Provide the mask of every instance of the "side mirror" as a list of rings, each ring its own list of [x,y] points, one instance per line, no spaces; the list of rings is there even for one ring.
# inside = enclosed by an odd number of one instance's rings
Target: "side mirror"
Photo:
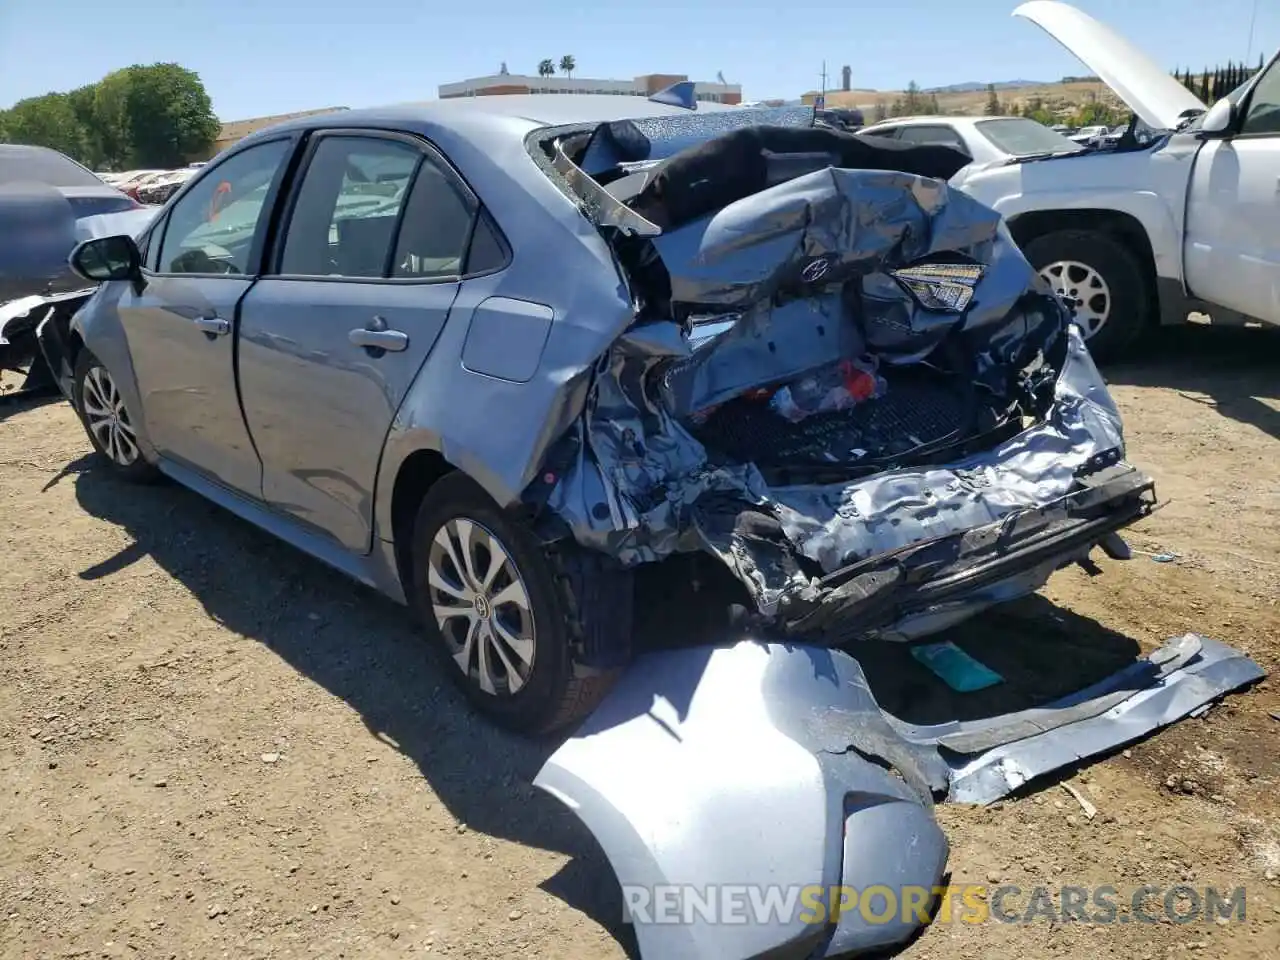
[[[141,255],[133,238],[125,234],[88,240],[77,245],[70,255],[69,262],[73,270],[84,279],[95,282],[102,282],[118,280],[132,280],[136,283],[141,281]]]
[[[1217,101],[1207,112],[1197,132],[1204,139],[1219,138],[1228,134],[1233,127],[1235,116],[1235,105],[1229,100],[1224,98]]]

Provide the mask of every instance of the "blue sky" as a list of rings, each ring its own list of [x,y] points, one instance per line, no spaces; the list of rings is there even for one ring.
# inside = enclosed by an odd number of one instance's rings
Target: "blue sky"
[[[923,87],[975,80],[1046,79],[1084,71],[1078,62],[1037,27],[1009,15],[1019,0],[886,0],[772,3],[761,0],[633,0],[617,5],[601,0],[491,0],[475,4],[420,0],[221,0],[209,3],[162,0],[0,0],[0,108],[24,97],[83,85],[127,64],[176,61],[200,73],[220,118],[230,120],[328,106],[363,106],[434,98],[439,83],[495,72],[504,60],[512,73],[534,73],[539,59],[574,54],[580,76],[627,79],[645,73],[684,73],[695,79],[713,79],[718,71],[744,87],[745,98],[790,97],[816,87],[823,58],[836,86],[842,64],[852,65],[854,86],[898,90],[914,79]],[[1165,65],[1201,66],[1245,57],[1252,0],[1076,0],[1076,5],[1109,23]],[[1252,59],[1280,48],[1280,1],[1258,0]]]

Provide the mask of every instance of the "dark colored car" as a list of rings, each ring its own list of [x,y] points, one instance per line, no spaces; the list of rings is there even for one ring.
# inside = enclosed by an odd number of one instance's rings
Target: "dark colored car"
[[[40,146],[0,144],[0,303],[32,295],[65,291],[86,286],[83,280],[72,273],[66,259],[76,243],[75,222],[84,217],[135,209],[141,205],[107,184],[90,171],[59,152]]]

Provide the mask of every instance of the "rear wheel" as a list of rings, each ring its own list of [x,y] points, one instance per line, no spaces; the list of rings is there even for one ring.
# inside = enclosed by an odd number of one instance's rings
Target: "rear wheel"
[[[160,477],[159,470],[145,459],[139,446],[135,424],[116,382],[105,366],[87,349],[82,349],[77,357],[74,371],[73,388],[74,405],[82,421],[94,450],[106,460],[114,473],[130,481],[142,483],[152,482]]]
[[[1025,254],[1032,265],[1069,307],[1093,354],[1103,359],[1114,359],[1122,356],[1147,329],[1151,303],[1141,264],[1132,251],[1112,236],[1099,231],[1063,230],[1037,237],[1025,245]]]
[[[475,706],[500,725],[517,732],[536,735],[563,727],[589,714],[616,680],[618,668],[587,670],[575,663],[594,637],[609,636],[612,646],[630,643],[632,588],[630,573],[610,565],[607,558],[573,548],[546,548],[525,525],[505,513],[466,475],[454,472],[434,483],[419,506],[412,547],[413,599],[427,635],[449,674]]]

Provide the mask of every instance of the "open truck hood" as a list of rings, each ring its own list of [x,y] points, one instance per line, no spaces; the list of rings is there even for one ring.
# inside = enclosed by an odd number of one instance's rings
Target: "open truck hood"
[[[1206,110],[1205,105],[1139,49],[1108,27],[1076,8],[1059,0],[1031,0],[1014,9],[1013,14],[1036,23],[1078,58],[1100,78],[1148,125],[1156,129],[1173,130],[1188,116]]]
[[[1066,682],[972,716],[968,701],[922,715],[908,708],[922,686],[920,675],[894,663],[892,690],[878,682],[873,642],[910,652],[893,641],[940,633],[978,611],[1037,589],[1057,567],[1088,560],[1095,545],[1117,559],[1128,554],[1116,531],[1150,510],[1152,482],[1125,462],[1120,417],[1076,327],[1024,258],[997,213],[942,182],[967,161],[960,155],[897,152],[851,135],[772,123],[729,130],[671,153],[653,139],[679,140],[681,124],[604,126],[547,154],[597,224],[625,239],[614,248],[636,295],[638,316],[599,359],[578,418],[550,450],[529,499],[580,543],[630,566],[697,549],[719,557],[751,595],[760,617],[739,622],[728,641],[641,656],[583,725],[546,763],[534,783],[568,805],[595,836],[618,877],[643,960],[815,960],[895,947],[914,934],[943,878],[949,847],[930,810],[935,801],[991,802],[1033,779],[1139,738],[1263,674],[1250,659],[1211,639],[1188,634],[1137,660],[1130,651],[1082,680],[1049,655],[1033,666]],[[756,390],[870,352],[888,388],[844,413],[783,426]],[[1043,641],[1035,629],[1010,641],[1017,651]]]

